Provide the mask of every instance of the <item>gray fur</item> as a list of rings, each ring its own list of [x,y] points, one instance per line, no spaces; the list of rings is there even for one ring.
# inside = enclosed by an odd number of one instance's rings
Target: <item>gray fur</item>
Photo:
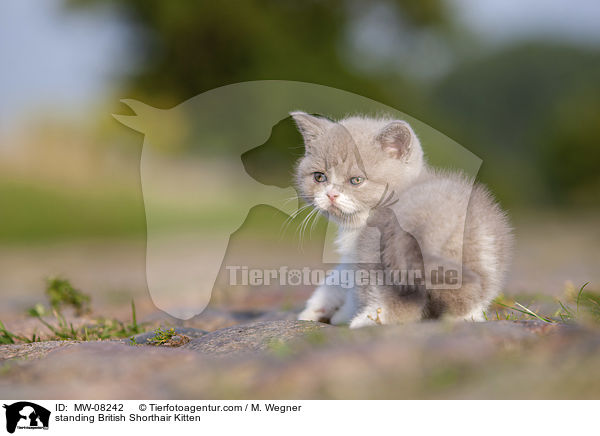
[[[409,285],[380,285],[371,283],[345,294],[338,289],[324,286],[319,287],[309,301],[300,319],[330,319],[335,323],[350,322],[351,328],[377,323],[389,324],[443,317],[478,320],[491,301],[500,291],[508,268],[513,239],[507,217],[484,187],[461,174],[436,171],[426,164],[418,137],[407,122],[399,120],[352,117],[335,122],[295,111],[292,115],[305,139],[306,155],[297,163],[296,182],[301,196],[339,225],[338,245],[344,264],[382,269],[386,271],[409,269],[427,276],[436,266],[462,271],[462,283],[455,289],[434,288],[421,283]],[[323,172],[327,177],[326,182],[315,182],[314,172]],[[350,183],[352,177],[360,177],[364,181],[357,185]]]

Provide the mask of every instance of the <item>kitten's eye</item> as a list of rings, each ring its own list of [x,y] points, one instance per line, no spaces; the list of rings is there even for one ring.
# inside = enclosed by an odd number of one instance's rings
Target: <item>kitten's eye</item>
[[[316,172],[314,173],[313,174],[314,180],[318,183],[322,183],[328,180],[325,174],[321,172]]]
[[[364,179],[365,178],[361,177],[355,176],[357,177],[353,177],[350,179],[350,183],[353,185],[358,185],[362,183],[363,183]]]

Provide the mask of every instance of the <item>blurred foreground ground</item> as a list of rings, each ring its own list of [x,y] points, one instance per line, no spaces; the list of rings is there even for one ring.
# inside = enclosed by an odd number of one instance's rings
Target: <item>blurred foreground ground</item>
[[[1,398],[64,399],[330,399],[552,399],[597,399],[600,395],[600,336],[597,331],[573,325],[541,325],[537,322],[492,321],[484,323],[463,322],[451,325],[435,322],[393,327],[376,327],[355,331],[312,322],[286,321],[266,321],[241,325],[203,334],[200,330],[191,341],[177,349],[143,345],[134,346],[115,341],[89,342],[50,342],[0,346],[0,394]]]

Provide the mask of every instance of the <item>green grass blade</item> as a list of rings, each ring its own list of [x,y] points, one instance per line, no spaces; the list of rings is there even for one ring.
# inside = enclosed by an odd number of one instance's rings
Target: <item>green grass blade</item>
[[[530,315],[544,322],[550,323],[555,322],[547,318],[541,316],[534,312],[533,311],[517,302],[514,303],[524,310]]]
[[[135,333],[139,333],[138,328],[136,311],[135,304],[134,300],[132,298],[131,302],[132,316],[132,329]]]
[[[559,300],[558,301],[558,302],[561,307],[565,312],[565,315],[570,319],[574,319],[575,317],[575,316],[571,309],[567,307]]]
[[[2,336],[0,336],[0,343],[5,344],[15,344],[14,337],[5,327],[4,325],[0,320],[0,331],[2,334]]]
[[[577,314],[579,311],[579,304],[581,295],[585,288],[589,283],[590,282],[586,282],[580,289],[577,296],[576,303],[576,308]]]
[[[526,307],[517,302],[514,303],[520,307],[520,308],[507,305],[503,303],[496,301],[495,303],[502,306],[514,311],[516,311],[535,318],[547,323],[553,323],[554,321],[548,318],[543,317],[532,311]],[[509,319],[508,315],[506,319]]]

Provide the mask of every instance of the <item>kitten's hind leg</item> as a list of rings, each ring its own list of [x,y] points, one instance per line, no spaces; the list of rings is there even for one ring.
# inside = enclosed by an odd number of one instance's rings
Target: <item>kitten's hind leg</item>
[[[487,308],[492,297],[488,296],[482,286],[481,280],[479,275],[466,267],[462,268],[462,281],[459,289],[436,289],[428,291],[428,300],[427,307],[428,317],[433,318],[442,318],[452,320],[484,321],[483,311]]]
[[[424,286],[384,286],[370,289],[366,292],[367,298],[366,303],[352,320],[350,324],[350,328],[357,328],[374,325],[380,325],[401,324],[419,321],[423,318],[424,308],[427,301]]]

